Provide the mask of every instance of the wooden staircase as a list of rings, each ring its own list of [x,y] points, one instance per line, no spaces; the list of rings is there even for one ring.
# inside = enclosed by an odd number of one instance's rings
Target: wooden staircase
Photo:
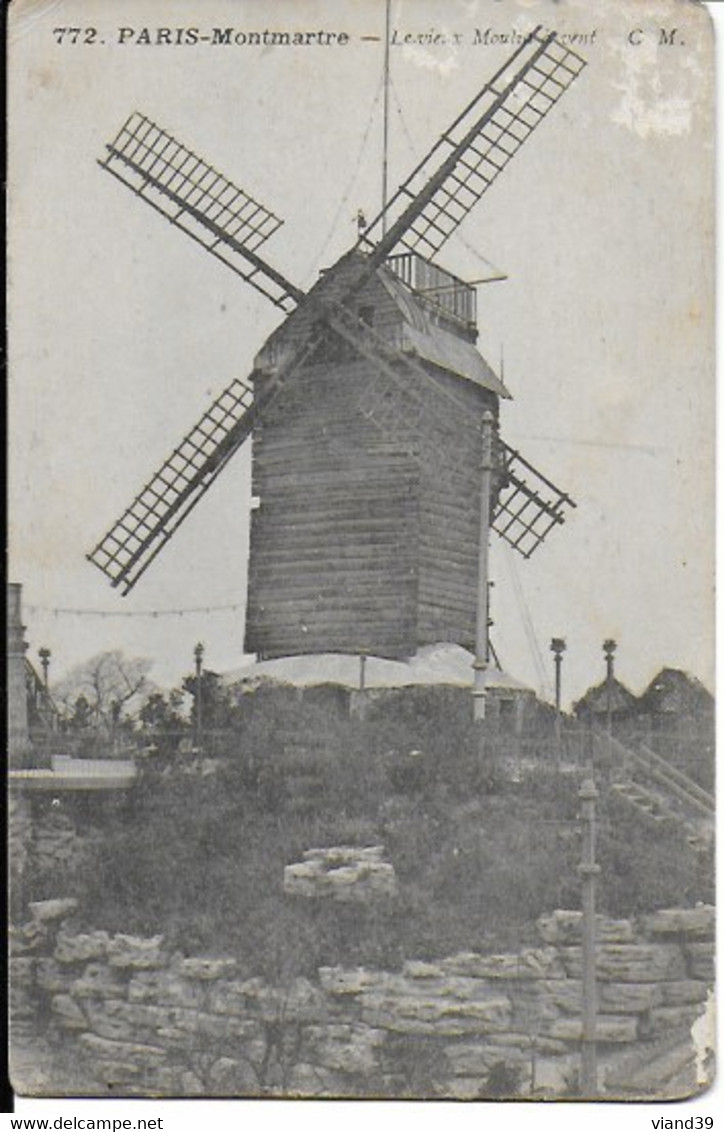
[[[601,732],[595,732],[596,746],[600,749],[605,747],[607,755],[614,759],[613,779],[609,789],[617,798],[636,809],[652,825],[675,820],[683,830],[690,845],[698,851],[709,850],[714,834],[715,798],[683,772],[642,743],[637,748],[627,747],[614,737]]]

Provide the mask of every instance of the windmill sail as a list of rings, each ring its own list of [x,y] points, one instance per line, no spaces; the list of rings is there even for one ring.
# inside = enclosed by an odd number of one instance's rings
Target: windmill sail
[[[499,440],[502,469],[502,484],[494,510],[491,528],[525,558],[529,558],[553,527],[565,521],[564,507],[576,507],[572,499],[538,471],[516,451]]]
[[[287,381],[314,353],[324,332],[321,321],[316,330],[276,373],[262,395],[254,395],[250,382],[237,379],[221,394],[87,557],[125,594],[129,592],[247,438],[263,412],[285,386]],[[476,426],[453,395],[436,385],[422,365],[387,343],[338,303],[319,303],[331,329],[375,365],[377,375],[359,399],[358,407],[383,435],[399,439],[400,431],[396,424],[401,415],[413,424],[419,441],[426,438],[424,460],[434,462],[437,475],[459,489],[461,506],[468,507],[470,485],[462,479],[467,451],[478,442]],[[553,526],[565,522],[564,507],[576,504],[511,448],[499,441],[502,458],[502,485],[491,527],[526,559],[539,546]],[[441,412],[433,423],[436,402],[454,413],[451,433],[445,443],[440,431]],[[409,455],[421,458],[416,446]]]
[[[107,148],[107,156],[99,164],[264,295],[285,312],[291,311],[303,295],[257,254],[257,250],[284,222],[141,113],[134,112]]]
[[[122,592],[127,593],[180,524],[184,518],[209,487],[227,461],[244,441],[252,426],[253,390],[247,382],[237,379],[221,394],[136,497],[120,518],[87,557],[110,579],[113,586],[123,586]]]
[[[247,438],[262,413],[284,387],[287,380],[313,355],[325,333],[321,319],[313,333],[281,366],[260,396],[248,381],[236,379],[208,409],[87,557],[125,595],[130,591]],[[390,413],[414,414],[422,436],[425,431],[424,405],[419,384],[432,381],[420,365],[385,343],[339,304],[318,304],[334,331],[376,366],[379,379],[358,406],[383,434],[390,434]],[[435,451],[439,474],[453,478],[460,473],[457,463],[470,422],[461,411],[458,432],[450,438],[449,452]],[[451,396],[434,387],[439,397],[449,400]],[[389,400],[391,378],[394,404]]]
[[[415,252],[429,259],[436,254],[528,138],[582,71],[586,60],[557,42],[555,33],[543,38],[536,29],[453,123],[365,232],[363,242],[368,245],[381,236],[370,258],[374,266],[387,258],[394,249]],[[387,233],[383,235],[383,216]]]
[[[121,586],[123,595],[128,593],[251,433],[260,415],[285,387],[285,382],[305,363],[318,347],[322,328],[317,328],[266,386],[261,394],[255,392],[250,381],[237,379],[218,397],[136,497],[120,518],[86,557],[107,576],[114,587]]]
[[[313,355],[327,333],[340,337],[373,365],[376,375],[362,394],[357,407],[382,431],[398,437],[400,417],[407,418],[426,455],[411,449],[411,456],[433,462],[437,474],[459,489],[460,505],[469,507],[466,471],[478,434],[462,405],[441,426],[453,395],[439,386],[420,362],[376,334],[353,308],[353,301],[373,272],[396,251],[431,259],[586,65],[581,57],[536,29],[468,106],[395,195],[364,236],[364,262],[352,285],[335,297],[306,295],[258,256],[258,248],[278,229],[283,221],[139,112],[131,115],[108,148],[102,166],[288,314],[303,301],[319,315],[305,339],[256,396],[251,385],[238,379],[219,397],[87,557],[127,594],[248,436],[271,400]],[[500,442],[504,468],[492,527],[525,557],[529,557],[552,527],[564,521],[563,507],[574,503],[515,452]],[[374,236],[384,223],[390,227],[375,246]]]

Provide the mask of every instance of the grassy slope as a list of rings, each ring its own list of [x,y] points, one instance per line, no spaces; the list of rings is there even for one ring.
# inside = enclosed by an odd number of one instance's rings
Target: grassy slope
[[[407,956],[434,957],[460,949],[512,948],[534,940],[535,916],[554,908],[579,906],[578,861],[581,853],[576,775],[558,778],[546,763],[514,785],[489,756],[482,764],[476,755],[467,694],[446,688],[409,690],[372,707],[365,721],[349,718],[344,702],[331,691],[301,702],[292,689],[263,690],[244,696],[227,721],[233,727],[216,772],[205,777],[183,771],[181,758],[147,769],[129,807],[91,816],[93,849],[80,876],[37,876],[30,886],[29,898],[54,894],[70,885],[81,897],[83,914],[89,925],[142,933],[162,932],[183,952],[234,953],[245,958],[249,972],[277,977],[337,962],[395,967]],[[613,915],[712,898],[711,863],[698,858],[674,825],[648,830],[601,786],[599,852],[602,869],[598,906]],[[393,907],[358,908],[285,898],[282,889],[283,867],[313,845],[382,843],[399,876],[400,899]]]

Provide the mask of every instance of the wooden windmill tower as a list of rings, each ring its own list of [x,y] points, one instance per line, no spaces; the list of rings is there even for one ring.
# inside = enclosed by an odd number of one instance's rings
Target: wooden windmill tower
[[[253,494],[258,501],[251,523],[246,650],[265,658],[306,653],[363,651],[392,658],[410,657],[421,645],[444,641],[472,647],[481,618],[479,594],[490,527],[528,558],[573,502],[498,436],[499,400],[509,393],[476,348],[476,290],[436,263],[438,251],[583,69],[583,59],[537,28],[467,106],[351,249],[305,294],[259,256],[259,248],[282,224],[277,217],[141,114],[133,113],[108,148],[102,166],[269,299],[287,316],[258,352],[250,378],[236,380],[220,395],[88,557],[127,594],[246,439],[253,438]],[[481,476],[481,423],[485,413],[488,453]]]

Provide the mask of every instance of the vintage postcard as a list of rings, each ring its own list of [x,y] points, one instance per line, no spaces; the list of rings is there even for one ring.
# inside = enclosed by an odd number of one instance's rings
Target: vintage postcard
[[[14,1090],[29,1097],[660,1100],[698,1096],[714,1078],[713,278],[714,34],[708,6],[688,0],[14,0],[9,27],[10,362],[10,569],[8,599],[11,1066]]]

